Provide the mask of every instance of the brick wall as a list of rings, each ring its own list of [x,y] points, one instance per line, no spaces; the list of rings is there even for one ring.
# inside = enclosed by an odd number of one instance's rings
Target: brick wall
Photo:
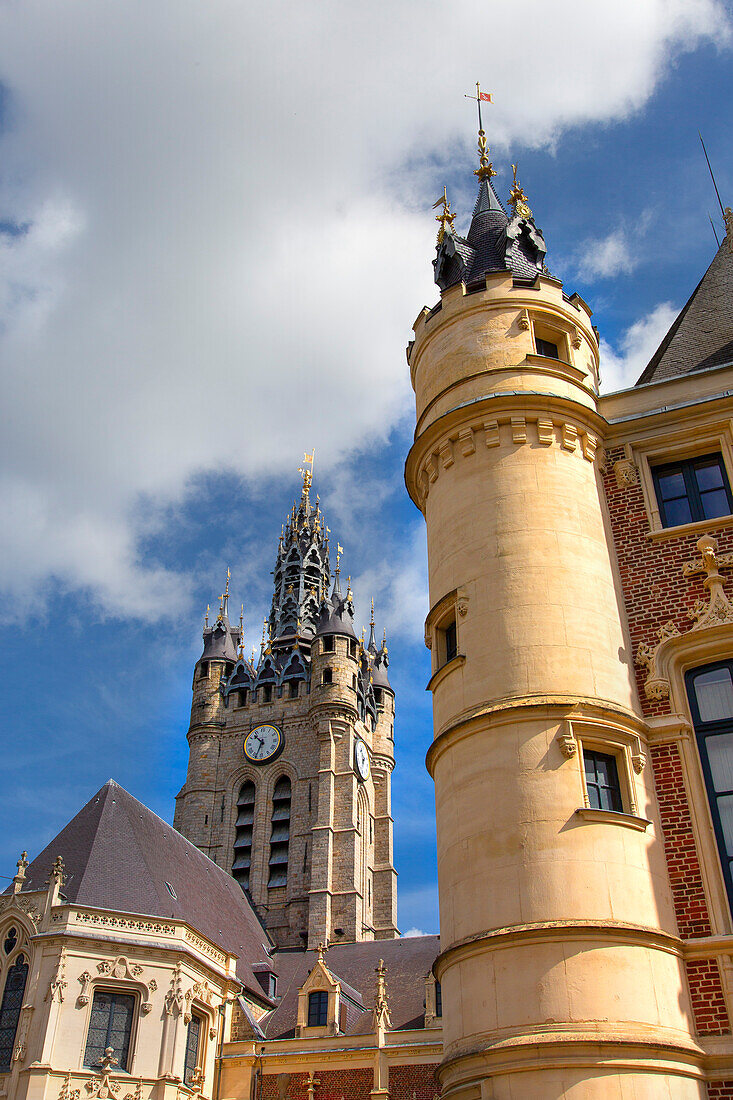
[[[733,1079],[710,1081],[707,1086],[709,1100],[733,1100]]]
[[[641,484],[618,486],[613,469],[614,462],[625,457],[622,448],[607,453],[607,469],[604,482],[628,618],[633,660],[641,643],[653,646],[658,642],[656,631],[671,619],[683,634],[693,625],[687,613],[699,598],[708,603],[702,575],[686,579],[681,571],[685,562],[699,559],[698,532],[661,540],[651,540]],[[680,936],[685,939],[712,935],[712,930],[685,784],[682,761],[677,744],[653,745],[650,754],[656,788],[673,899]],[[714,958],[688,962],[687,971],[697,1030],[702,1034],[725,1034],[731,1030],[718,965]],[[644,690],[647,668],[634,666],[643,713],[649,717],[669,713],[669,700],[648,700]],[[733,551],[733,529],[713,531],[722,553]],[[733,1097],[727,1082],[718,1082],[710,1086],[710,1097]]]
[[[318,1083],[315,1087],[315,1100],[368,1100],[373,1084],[373,1073],[371,1069],[360,1068],[337,1070],[322,1070],[317,1067],[317,1054],[313,1064],[313,1071]],[[301,1100],[307,1100],[308,1073],[291,1074],[288,1082],[285,1075],[263,1075],[260,1100]]]
[[[437,1078],[437,1067],[432,1065],[416,1064],[417,1065],[397,1066],[390,1068],[389,1077],[389,1088],[390,1100],[431,1100],[440,1095],[440,1088]]]

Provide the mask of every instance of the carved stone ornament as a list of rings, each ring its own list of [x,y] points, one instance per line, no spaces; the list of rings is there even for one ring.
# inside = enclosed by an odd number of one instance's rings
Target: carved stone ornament
[[[97,967],[99,973],[121,979],[125,978],[135,980],[139,978],[143,972],[143,967],[135,963],[130,964],[126,957],[121,956],[116,958],[101,961]]]
[[[120,1082],[111,1080],[111,1075],[114,1066],[118,1066],[119,1060],[114,1055],[113,1047],[107,1047],[104,1055],[100,1062],[100,1067],[96,1079],[85,1082],[85,1087],[90,1098],[94,1097],[100,1100],[108,1100],[119,1092],[121,1088]]]
[[[461,617],[465,617],[468,611],[469,600],[467,595],[462,594],[457,597],[456,606],[458,613]]]
[[[686,563],[683,568],[683,576],[688,577],[706,573],[703,583],[710,595],[708,604],[699,598],[687,616],[695,622],[691,630],[696,631],[733,622],[733,606],[723,590],[725,580],[719,572],[720,568],[733,568],[733,554],[718,555],[718,541],[710,536],[703,536],[696,543],[701,555],[701,562],[694,561]]]
[[[670,638],[680,636],[680,632],[673,621],[671,619],[656,631],[657,644],[652,646],[646,643],[641,643],[638,648],[636,658],[636,664],[647,668],[648,673],[645,685],[645,693],[650,700],[661,700],[669,697],[670,691],[669,680],[659,675],[657,667],[657,659],[660,646]]]
[[[125,1094],[124,1100],[143,1100],[143,1083],[142,1078],[139,1078],[135,1087],[135,1091],[132,1093]]]
[[[89,1003],[89,986],[92,980],[92,976],[87,970],[79,976],[78,980],[81,984],[82,988],[80,993],[77,998],[77,1006],[82,1007]]]
[[[79,1100],[80,1094],[80,1089],[71,1089],[71,1073],[68,1072],[65,1078],[58,1096],[58,1100]]]
[[[65,991],[68,984],[65,975],[66,957],[65,948],[62,947],[59,958],[55,974],[50,983],[49,988],[44,999],[46,1001],[63,1003]]]
[[[164,1010],[167,1015],[181,1015],[184,1008],[184,995],[182,987],[182,966],[180,962],[176,964],[169,991],[165,994],[164,1005]]]
[[[621,488],[633,486],[637,485],[639,480],[638,468],[628,457],[615,462],[613,467],[617,485]]]
[[[191,1005],[193,1000],[196,999],[210,1006],[214,995],[214,991],[204,979],[194,984],[185,994],[185,1003],[184,1022],[187,1026],[191,1019]]]
[[[25,1004],[22,1008],[14,1047],[12,1057],[13,1062],[21,1063],[25,1060],[27,1052],[27,1041],[33,1009],[33,1004]]]
[[[577,752],[577,743],[573,734],[568,732],[562,732],[557,739],[562,753],[569,759],[573,757]]]
[[[29,918],[35,928],[38,928],[41,918],[41,914],[37,908],[30,900],[19,895],[11,894],[0,898],[0,911],[11,909],[17,909]]]

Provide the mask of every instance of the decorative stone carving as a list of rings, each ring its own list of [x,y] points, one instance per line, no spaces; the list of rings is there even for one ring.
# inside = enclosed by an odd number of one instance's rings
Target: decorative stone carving
[[[562,448],[574,452],[578,441],[579,434],[576,426],[565,422],[562,426]]]
[[[446,440],[441,445],[439,449],[439,456],[444,469],[447,469],[454,464],[453,448],[453,444],[451,440]]]
[[[137,1083],[135,1089],[134,1093],[127,1093],[123,1100],[142,1100],[143,1096],[143,1085],[142,1078],[139,1078]]]
[[[49,988],[44,999],[46,1001],[63,1003],[65,990],[68,984],[65,977],[66,955],[65,948],[62,946],[55,974],[50,983]]]
[[[125,978],[135,980],[139,978],[143,972],[143,967],[135,963],[130,964],[126,957],[122,956],[116,958],[101,961],[97,967],[99,973],[112,976],[121,979]]]
[[[191,1009],[192,1001],[196,999],[210,1006],[214,995],[214,991],[205,980],[201,980],[193,985],[185,994],[185,1003],[184,1022],[187,1026],[191,1019]]]
[[[618,487],[622,488],[637,485],[639,478],[637,466],[628,458],[624,458],[615,462],[613,467]]]
[[[576,755],[577,751],[577,743],[574,735],[570,732],[565,731],[557,736],[558,743],[563,754],[569,759]]]
[[[25,1060],[27,1052],[27,1040],[33,1008],[33,1004],[26,1004],[22,1007],[12,1057],[13,1062],[17,1062],[21,1063]]]
[[[468,611],[469,600],[467,595],[463,594],[459,594],[456,602],[456,606],[458,613],[461,617],[465,617]]]
[[[680,632],[673,621],[670,620],[657,630],[656,635],[658,640],[656,645],[651,646],[646,643],[641,643],[638,648],[636,658],[636,664],[647,668],[648,673],[645,685],[645,693],[650,700],[661,700],[669,697],[670,691],[669,681],[659,675],[657,667],[657,657],[660,646],[670,638],[680,636]]]
[[[701,556],[701,561],[688,562],[683,567],[683,575],[688,578],[705,572],[704,586],[711,595],[707,605],[699,599],[688,613],[688,617],[695,621],[690,630],[695,631],[733,622],[733,606],[723,590],[724,579],[719,572],[720,568],[733,568],[733,554],[718,555],[718,540],[709,536],[702,536],[696,544]]]
[[[581,437],[583,455],[589,462],[593,462],[595,458],[598,442],[597,437],[588,433],[583,433]]]
[[[458,441],[463,456],[467,457],[475,453],[475,443],[472,428],[464,429],[459,432]]]
[[[79,1100],[80,1094],[80,1089],[71,1089],[71,1073],[67,1072],[58,1097],[58,1100]]]
[[[546,446],[551,446],[555,441],[554,426],[551,420],[542,419],[538,419],[537,423],[538,439],[539,443]]]
[[[572,326],[570,335],[572,347],[576,350],[580,349],[581,343],[581,335],[579,330],[576,326]]]
[[[483,423],[485,438],[485,444],[489,449],[500,444],[499,426],[498,421],[494,420],[490,420]]]
[[[528,312],[525,306],[520,312],[517,320],[518,328],[526,332],[530,327],[530,320]]]
[[[35,905],[28,899],[18,895],[11,894],[0,898],[0,912],[7,909],[16,909],[25,914],[31,921],[35,928],[38,928],[41,918],[41,914]]]
[[[184,995],[182,987],[182,966],[180,962],[176,964],[171,983],[170,988],[166,994],[164,1001],[164,1010],[167,1015],[179,1015],[183,1012],[184,1006]]]
[[[514,415],[511,419],[512,441],[516,444],[527,443],[526,418]]]
[[[81,991],[77,998],[77,1006],[82,1007],[89,1003],[89,986],[92,980],[92,975],[87,971],[86,971],[80,975],[78,979],[82,986]]]
[[[121,1087],[120,1082],[110,1080],[114,1065],[118,1065],[118,1059],[114,1057],[114,1051],[113,1047],[107,1047],[104,1055],[100,1062],[100,1068],[96,1080],[87,1081],[85,1086],[90,1098],[94,1097],[100,1100],[108,1100],[119,1092]]]

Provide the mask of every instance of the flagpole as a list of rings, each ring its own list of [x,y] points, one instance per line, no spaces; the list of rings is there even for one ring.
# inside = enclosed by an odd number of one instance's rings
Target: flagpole
[[[479,124],[479,131],[483,131],[482,123],[481,108],[480,89],[480,85],[478,80],[476,84],[477,92],[478,118]]]

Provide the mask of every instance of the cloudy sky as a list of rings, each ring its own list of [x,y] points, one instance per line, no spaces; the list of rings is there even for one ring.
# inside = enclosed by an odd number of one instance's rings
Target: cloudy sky
[[[404,349],[421,306],[432,303],[433,203],[445,184],[463,227],[474,202],[475,109],[464,97],[479,79],[495,100],[484,114],[501,196],[507,196],[513,160],[548,244],[548,266],[592,304],[603,339],[605,388],[632,383],[712,258],[721,221],[696,132],[702,129],[725,202],[733,202],[732,8],[722,0],[527,0],[519,6],[489,0],[256,3],[230,0],[0,0],[0,363],[2,383],[0,573],[5,781],[0,816],[0,872],[10,877],[20,849],[36,852],[110,775],[166,818],[185,776],[190,679],[206,603],[214,601],[230,565],[235,606],[244,601],[248,640],[258,642],[279,530],[297,488],[301,453],[315,447],[317,487],[333,534],[344,546],[364,621],[371,594],[388,634],[399,709],[394,803],[401,927],[436,930],[432,788],[423,765],[431,728],[422,622],[427,608],[423,520],[406,498],[401,475],[414,417]]]

